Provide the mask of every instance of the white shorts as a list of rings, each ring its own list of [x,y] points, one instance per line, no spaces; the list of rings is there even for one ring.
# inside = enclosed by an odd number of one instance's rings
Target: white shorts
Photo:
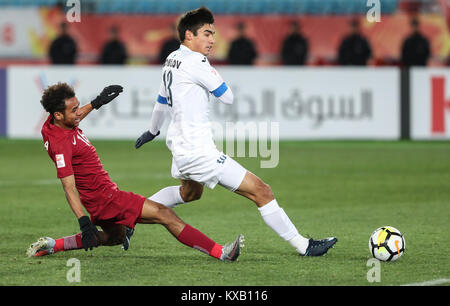
[[[200,183],[211,189],[212,189],[218,184],[234,192],[240,185],[243,180],[247,170],[229,156],[217,150],[211,153],[211,154],[199,156],[189,156],[173,157],[171,172],[172,176],[177,179],[192,180]]]

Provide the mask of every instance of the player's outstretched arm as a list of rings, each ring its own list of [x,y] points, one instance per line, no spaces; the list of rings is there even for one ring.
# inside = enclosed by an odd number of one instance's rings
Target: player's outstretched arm
[[[137,140],[135,144],[135,148],[137,149],[147,142],[151,141],[152,140],[157,136],[160,134],[160,130],[165,120],[167,104],[161,104],[160,102],[156,102],[155,106],[153,110],[151,122],[150,127],[150,129],[142,134]]]
[[[94,109],[99,109],[101,106],[106,104],[110,102],[115,98],[123,91],[123,87],[119,85],[111,85],[104,88],[100,95],[95,98],[91,103],[87,104],[80,108],[81,113],[80,120],[82,120]]]
[[[123,91],[123,87],[119,85],[112,85],[105,87],[101,93],[91,102],[92,107],[97,110],[102,106],[110,102],[114,99]]]
[[[80,108],[81,115],[80,117],[80,121],[84,119],[93,109],[92,105],[90,103],[88,104],[87,104]]]
[[[147,142],[151,141],[152,140],[161,133],[159,131],[155,134],[153,134],[149,131],[146,131],[136,140],[135,147],[137,149]]]

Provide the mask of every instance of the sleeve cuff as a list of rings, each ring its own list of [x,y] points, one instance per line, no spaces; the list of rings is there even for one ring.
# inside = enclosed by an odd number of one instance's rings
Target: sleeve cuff
[[[216,97],[220,97],[228,88],[225,82],[223,82],[218,88],[212,91],[212,94]]]
[[[167,104],[167,100],[166,98],[161,96],[162,95],[158,95],[157,102],[159,102],[161,104]]]

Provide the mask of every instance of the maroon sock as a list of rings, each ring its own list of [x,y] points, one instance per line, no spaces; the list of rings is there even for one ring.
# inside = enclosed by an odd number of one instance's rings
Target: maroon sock
[[[182,231],[177,238],[180,242],[188,246],[199,250],[213,257],[220,259],[222,252],[223,247],[212,240],[203,233],[187,224],[186,224]]]
[[[68,236],[58,239],[55,240],[56,243],[54,248],[54,252],[64,251],[68,250],[81,249],[82,247],[81,237],[81,233],[77,233],[79,234]]]

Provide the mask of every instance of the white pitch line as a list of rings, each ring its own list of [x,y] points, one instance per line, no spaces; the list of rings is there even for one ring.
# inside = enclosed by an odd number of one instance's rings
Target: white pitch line
[[[450,283],[450,279],[446,278],[448,279],[439,279],[427,281],[419,283],[414,283],[401,285],[404,286],[433,286],[448,283]]]

